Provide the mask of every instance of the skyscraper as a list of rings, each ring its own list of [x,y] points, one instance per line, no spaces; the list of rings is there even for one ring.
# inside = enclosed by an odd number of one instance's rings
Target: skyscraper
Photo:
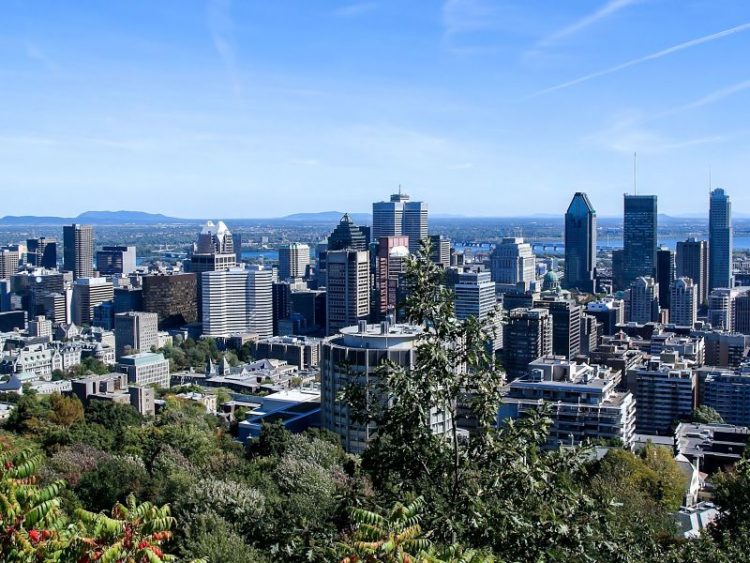
[[[450,244],[450,240],[446,237],[442,235],[431,235],[430,240],[432,249],[431,260],[445,269],[450,268],[450,257],[451,251]]]
[[[534,302],[534,307],[548,310],[552,318],[552,354],[564,356],[568,359],[572,359],[579,354],[581,346],[581,326],[583,318],[583,307],[570,300],[553,297],[554,298],[545,298]]]
[[[116,356],[118,360],[123,356],[143,352],[150,352],[151,348],[158,345],[158,315],[154,313],[132,311],[115,315],[114,325],[116,349]]]
[[[96,266],[100,275],[130,274],[136,270],[136,246],[104,246],[101,250],[96,252]]]
[[[626,296],[626,304],[627,322],[633,322],[641,324],[645,324],[651,322],[655,322],[659,320],[659,299],[658,301],[659,287],[652,277],[638,277],[631,283],[630,288]]]
[[[693,238],[683,241],[677,242],[676,261],[676,278],[685,277],[690,278],[696,286],[698,302],[699,307],[706,303],[708,298],[708,261],[709,249],[706,241]]]
[[[74,279],[93,277],[94,244],[93,235],[93,227],[85,225],[74,224],[72,225],[63,227],[63,243],[64,249],[63,266],[64,270],[73,272]]]
[[[212,337],[224,337],[241,333],[256,333],[261,337],[271,337],[273,332],[272,271],[261,266],[252,266],[248,268],[234,268],[223,271],[202,272],[203,334]]]
[[[522,285],[523,292],[528,290],[532,282],[536,279],[535,270],[535,256],[529,243],[524,242],[523,238],[508,237],[503,239],[495,248],[490,257],[490,271],[494,282],[509,289],[515,289]]]
[[[90,278],[80,278],[76,280],[73,286],[72,303],[72,319],[75,324],[79,325],[91,325],[93,320],[94,312],[94,307],[104,302],[113,300],[113,285],[104,278]]]
[[[655,275],[656,267],[657,232],[657,196],[651,195],[634,195],[624,194],[623,251],[623,282],[627,288],[637,277],[651,277]]]
[[[711,192],[710,199],[709,224],[709,291],[719,288],[733,288],[732,270],[733,234],[731,214],[731,203],[729,197],[722,188],[717,188]]]
[[[50,269],[57,268],[57,242],[40,236],[39,238],[27,239],[27,262],[35,266]]]
[[[160,328],[173,328],[195,322],[198,317],[196,300],[197,296],[197,286],[196,273],[175,273],[168,275],[158,274],[146,275],[142,277],[142,306],[144,311],[157,313],[159,320]]]
[[[293,243],[284,245],[279,248],[279,263],[278,278],[283,281],[291,279],[302,279],[305,275],[306,269],[310,262],[310,249],[307,244],[297,243]]]
[[[428,237],[428,208],[426,202],[411,201],[409,195],[400,192],[392,195],[388,202],[373,202],[373,216],[372,239],[376,240],[385,236],[409,236],[409,251],[414,254],[419,250],[420,242]]]
[[[574,196],[565,215],[565,276],[563,281],[566,288],[571,289],[578,289],[585,292],[594,292],[595,287],[597,215],[587,195],[578,191]]]
[[[376,259],[376,287],[375,316],[377,320],[383,320],[387,315],[394,314],[398,317],[398,306],[403,300],[404,280],[406,261],[409,255],[408,246],[408,237],[400,236],[378,238],[378,251]]]
[[[327,251],[329,252],[347,249],[352,250],[363,251],[367,250],[367,244],[365,235],[360,228],[355,225],[348,214],[344,214],[339,223],[328,238]]]
[[[739,295],[739,291],[733,288],[716,288],[710,292],[708,302],[708,321],[714,329],[732,332],[734,331],[735,310],[736,300]]]
[[[671,284],[670,292],[671,292],[670,322],[678,326],[687,326],[691,327],[695,324],[697,317],[697,309],[698,293],[696,284],[690,278],[680,277]]]
[[[659,286],[659,304],[661,308],[670,309],[670,290],[672,283],[675,279],[675,254],[668,248],[664,247],[660,247],[657,251],[656,280]]]
[[[455,314],[457,319],[464,320],[471,316],[481,320],[486,318],[494,312],[497,301],[495,291],[495,285],[492,281],[489,272],[460,272],[458,276],[458,281],[454,287],[455,297]]]
[[[518,308],[511,311],[508,323],[504,330],[504,344],[505,360],[504,364],[509,381],[527,374],[529,363],[541,357],[552,353],[553,339],[553,331],[552,318],[546,309],[533,308],[529,309]]]
[[[369,252],[365,250],[344,249],[328,251],[327,256],[327,334],[331,335],[336,333],[343,328],[356,325],[361,321],[367,321],[370,311],[370,273]]]

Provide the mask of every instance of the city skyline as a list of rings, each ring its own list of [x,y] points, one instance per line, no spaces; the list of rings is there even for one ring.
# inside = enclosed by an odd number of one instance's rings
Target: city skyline
[[[632,189],[632,152],[639,152],[638,192],[659,195],[661,209],[672,215],[694,214],[703,209],[709,186],[726,188],[739,215],[750,211],[750,195],[745,194],[750,174],[743,166],[750,131],[740,118],[750,92],[743,64],[750,37],[750,5],[735,0],[722,3],[604,0],[559,4],[478,0],[447,0],[408,5],[388,1],[304,3],[281,1],[269,6],[214,0],[207,3],[131,3],[103,8],[87,1],[63,7],[50,2],[6,6],[0,55],[5,85],[0,91],[0,184],[5,195],[3,215],[74,215],[85,196],[90,209],[141,209],[180,217],[227,216],[227,198],[248,209],[234,217],[278,217],[304,210],[363,211],[401,183],[414,198],[430,202],[432,215],[518,216],[560,213],[572,192],[588,192],[601,217],[620,215],[620,195]],[[223,193],[223,198],[204,198],[206,191]],[[527,193],[534,193],[534,207],[527,205]]]

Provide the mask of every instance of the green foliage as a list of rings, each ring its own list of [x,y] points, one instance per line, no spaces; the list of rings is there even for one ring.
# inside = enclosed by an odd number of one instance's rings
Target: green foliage
[[[75,490],[82,503],[93,511],[98,512],[106,509],[118,502],[123,502],[132,492],[139,496],[148,486],[149,476],[139,460],[117,457],[109,457],[99,461],[94,469],[83,474]]]
[[[708,406],[702,405],[693,410],[691,421],[695,423],[710,424],[723,424],[724,421],[720,414],[714,409]]]

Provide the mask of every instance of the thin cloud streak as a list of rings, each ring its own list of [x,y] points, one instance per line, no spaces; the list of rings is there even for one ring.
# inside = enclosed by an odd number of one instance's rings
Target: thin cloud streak
[[[609,75],[646,62],[653,61],[686,49],[704,44],[731,36],[745,31],[750,30],[750,22],[742,24],[713,34],[705,36],[676,45],[642,57],[637,58],[604,70],[595,72],[536,92],[531,95],[532,98],[568,88],[603,76]]]
[[[215,48],[221,59],[224,65],[234,93],[238,98],[241,93],[241,87],[238,70],[236,62],[236,56],[234,44],[233,27],[232,21],[230,16],[231,0],[209,0],[207,4],[208,25]]]
[[[694,101],[664,112],[655,117],[663,117],[670,116],[699,108],[716,103],[737,93],[750,89],[750,80],[746,80],[718,90],[698,99]]]
[[[638,2],[640,0],[610,0],[598,10],[559,30],[537,42],[536,48],[545,48],[563,39],[574,35],[608,17]]]
[[[333,11],[333,15],[337,17],[347,18],[359,16],[368,12],[375,10],[379,5],[375,2],[359,2],[341,6]]]

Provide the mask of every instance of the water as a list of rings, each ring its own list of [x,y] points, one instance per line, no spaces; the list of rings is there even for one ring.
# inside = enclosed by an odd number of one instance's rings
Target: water
[[[278,250],[272,249],[256,249],[252,250],[243,250],[241,255],[243,260],[256,261],[262,260],[265,261],[278,261]]]

